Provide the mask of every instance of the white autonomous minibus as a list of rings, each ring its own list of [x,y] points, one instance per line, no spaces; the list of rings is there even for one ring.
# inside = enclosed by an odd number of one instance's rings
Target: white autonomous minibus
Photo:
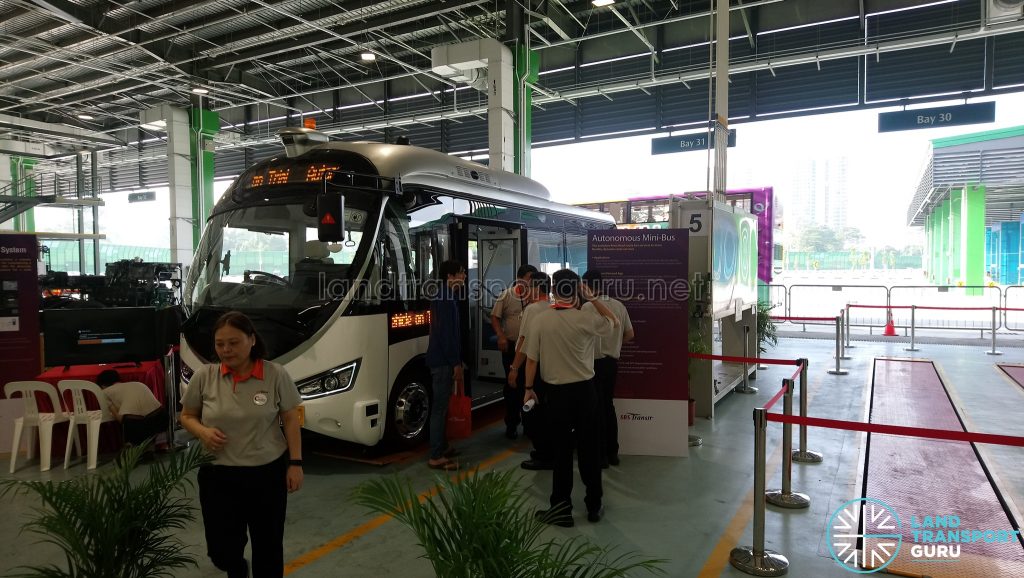
[[[549,201],[549,191],[533,180],[423,148],[396,144],[328,142],[325,136],[309,129],[289,128],[280,132],[287,153],[256,164],[237,178],[212,210],[187,277],[181,348],[181,381],[184,388],[196,368],[215,359],[211,329],[218,316],[232,309],[249,315],[268,348],[267,358],[282,364],[296,382],[304,402],[304,427],[327,436],[373,446],[385,438],[410,445],[425,440],[431,400],[430,375],[424,362],[429,326],[429,292],[435,267],[444,260],[457,259],[468,267],[467,290],[462,306],[464,354],[468,367],[467,389],[476,407],[500,400],[505,373],[488,317],[497,295],[514,280],[516,270],[524,262],[549,273],[566,266],[580,272],[586,265],[587,230],[615,227],[609,215]],[[318,233],[318,202],[330,193],[343,199],[343,235],[340,242],[322,242]]]

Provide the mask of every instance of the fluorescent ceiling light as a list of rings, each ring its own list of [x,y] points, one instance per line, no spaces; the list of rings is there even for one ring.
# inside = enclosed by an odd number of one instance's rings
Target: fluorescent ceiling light
[[[363,51],[360,56],[362,61],[373,61],[376,59],[376,55],[373,52]]]
[[[205,88],[200,87],[196,87],[191,90],[192,93],[200,95],[204,95],[209,93],[209,90]]]
[[[141,124],[140,128],[151,130],[162,130],[166,128],[166,121],[162,119],[158,119],[160,120],[155,120],[149,123]]]
[[[592,4],[597,7],[609,6],[615,3],[615,0],[592,0]]]
[[[94,120],[94,117],[90,115],[86,114],[76,114],[77,118],[83,120]]]

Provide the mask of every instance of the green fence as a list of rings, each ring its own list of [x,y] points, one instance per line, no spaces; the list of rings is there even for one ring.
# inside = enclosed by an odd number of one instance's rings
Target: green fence
[[[788,251],[786,255],[785,264],[787,270],[837,270],[841,271],[879,269],[920,269],[922,265],[922,256],[880,252],[875,254],[872,268],[872,253],[865,251],[817,252]]]

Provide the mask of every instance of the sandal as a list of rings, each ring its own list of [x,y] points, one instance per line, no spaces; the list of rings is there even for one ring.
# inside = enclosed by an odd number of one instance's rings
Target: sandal
[[[428,467],[432,469],[447,471],[454,471],[459,469],[458,463],[445,459],[444,461],[436,463],[432,463],[428,460]]]

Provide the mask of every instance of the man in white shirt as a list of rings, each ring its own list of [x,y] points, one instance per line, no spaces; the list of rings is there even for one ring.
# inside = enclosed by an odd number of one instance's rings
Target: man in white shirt
[[[594,355],[595,382],[599,399],[598,420],[602,443],[601,452],[602,466],[619,465],[617,433],[617,416],[614,406],[614,391],[622,345],[633,340],[634,332],[627,309],[621,302],[606,295],[602,288],[602,276],[600,271],[590,269],[583,276],[583,281],[601,303],[605,304],[615,316],[619,327],[608,336],[599,338],[595,346]],[[583,308],[593,307],[592,303],[586,303]]]
[[[517,279],[512,285],[499,294],[492,309],[491,324],[497,338],[497,345],[502,355],[504,370],[509,371],[514,359],[521,326],[520,321],[524,310],[531,303],[528,282],[531,275],[538,270],[532,265],[524,264],[516,271]],[[506,437],[515,440],[518,436],[517,430],[521,420],[521,410],[523,402],[523,381],[521,377],[517,380],[509,379],[503,389],[505,408]]]
[[[110,403],[110,412],[117,421],[121,423],[124,443],[135,445],[140,445],[150,438],[166,431],[168,424],[168,417],[161,403],[147,386],[140,382],[122,382],[117,370],[106,370],[97,375],[96,382],[103,390]]]
[[[573,526],[571,493],[573,482],[573,451],[574,441],[578,456],[580,474],[586,488],[585,500],[589,522],[599,522],[603,514],[599,435],[596,429],[597,397],[593,381],[593,368],[595,337],[609,335],[616,327],[617,322],[612,312],[601,302],[593,300],[594,296],[585,286],[581,286],[579,276],[570,270],[564,269],[553,274],[554,303],[531,318],[524,344],[526,355],[526,401],[537,398],[533,390],[539,364],[542,379],[548,386],[547,406],[553,446],[553,484],[549,509],[537,512],[538,518],[547,523],[565,527]],[[585,311],[577,308],[581,298],[594,304]]]

